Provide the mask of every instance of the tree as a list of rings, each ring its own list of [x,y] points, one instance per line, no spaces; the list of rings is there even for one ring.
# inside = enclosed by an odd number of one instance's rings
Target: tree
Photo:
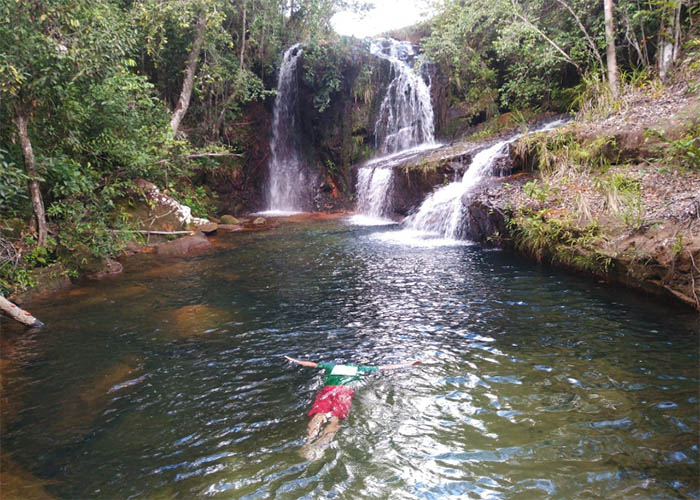
[[[206,13],[202,13],[198,16],[196,25],[194,39],[190,53],[187,59],[181,93],[171,119],[170,124],[173,134],[173,136],[177,136],[178,130],[183,117],[186,113],[190,103],[197,64],[201,47],[205,33],[207,21]]]
[[[667,0],[660,3],[660,23],[658,34],[657,61],[656,59],[658,74],[662,81],[666,79],[669,72],[673,64],[680,56],[681,38],[681,16],[682,0]]]
[[[614,97],[617,97],[619,92],[618,75],[618,69],[616,56],[615,35],[613,20],[613,0],[604,0],[605,31],[606,37],[606,45],[607,49],[606,53],[607,63],[608,83]]]
[[[38,130],[34,124],[37,117],[53,117],[69,96],[79,94],[76,90],[81,84],[99,79],[108,71],[112,71],[129,48],[129,37],[125,22],[115,6],[108,0],[7,0],[0,4],[0,57],[0,90],[3,98],[0,104],[3,113],[12,117],[19,140],[21,154],[27,175],[38,246],[44,246],[47,241],[47,222],[41,183],[42,178],[53,173],[44,153],[56,145],[49,130]],[[37,154],[37,143],[41,152]]]

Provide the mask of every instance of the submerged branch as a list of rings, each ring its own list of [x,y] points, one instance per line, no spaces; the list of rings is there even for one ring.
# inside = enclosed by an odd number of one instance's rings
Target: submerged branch
[[[28,312],[22,309],[2,296],[0,296],[0,311],[4,312],[12,318],[25,325],[31,327],[42,327],[43,323],[34,317]]]

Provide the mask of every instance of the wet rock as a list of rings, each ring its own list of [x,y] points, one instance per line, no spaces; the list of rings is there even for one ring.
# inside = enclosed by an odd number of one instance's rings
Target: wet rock
[[[231,312],[220,308],[204,304],[194,304],[164,311],[156,316],[156,320],[159,336],[169,340],[180,340],[205,335],[215,330],[225,323],[231,320]]]
[[[258,217],[253,220],[253,225],[263,225],[267,223],[267,220],[263,217]]]
[[[235,217],[231,215],[223,215],[220,220],[221,224],[228,225],[237,225],[241,224],[240,220]]]
[[[119,274],[123,271],[123,267],[121,263],[113,259],[109,258],[102,259],[103,268],[96,272],[87,275],[88,278],[93,279],[103,279],[107,277]]]
[[[197,226],[196,229],[201,232],[205,234],[209,234],[214,232],[218,230],[218,225],[219,224],[211,222],[213,223],[209,223]]]
[[[219,224],[218,229],[219,232],[234,232],[239,231],[243,229],[243,226],[236,224]]]
[[[175,240],[160,244],[156,248],[156,254],[164,256],[178,256],[185,255],[193,251],[205,249],[211,246],[211,242],[206,237],[203,233],[200,232],[193,235],[180,238]]]
[[[55,481],[48,481],[40,479],[25,470],[6,453],[2,453],[0,457],[0,489],[3,498],[8,499],[39,500],[51,500],[56,498],[49,494],[43,487],[51,484],[55,484]]]
[[[53,423],[53,432],[59,442],[63,441],[68,442],[80,439],[91,430],[94,420],[109,406],[112,395],[121,390],[142,380],[138,378],[141,368],[142,359],[137,356],[125,356],[103,370],[88,382],[80,382],[66,390],[61,402],[59,413]]]

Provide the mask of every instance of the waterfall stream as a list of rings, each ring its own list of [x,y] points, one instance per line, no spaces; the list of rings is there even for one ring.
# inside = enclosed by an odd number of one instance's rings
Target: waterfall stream
[[[393,78],[388,87],[379,112],[375,127],[376,146],[380,154],[389,154],[412,148],[422,144],[434,142],[433,112],[429,87],[420,75],[413,70],[412,63],[415,57],[413,46],[410,42],[391,39],[378,39],[372,41],[370,48],[372,55],[390,61],[392,66]]]
[[[392,39],[376,39],[371,42],[370,49],[371,54],[379,58],[387,60],[391,63],[393,78],[387,88],[375,126],[375,139],[379,157],[369,162],[358,170],[357,192],[358,196],[357,212],[362,215],[354,219],[354,223],[365,224],[386,223],[392,208],[393,174],[394,162],[404,158],[404,153],[434,147],[434,125],[433,112],[429,87],[421,76],[414,71],[412,66],[415,56],[413,45],[407,41],[399,41]]]
[[[516,134],[504,140],[499,141],[476,154],[461,179],[438,189],[432,193],[425,199],[416,212],[404,222],[405,229],[403,231],[388,233],[379,237],[402,243],[429,245],[453,244],[464,239],[462,232],[464,213],[463,197],[482,181],[486,177],[492,175],[494,167],[498,162],[508,155],[508,146],[526,134]],[[530,132],[531,133],[548,131],[564,124],[566,120],[556,120]]]
[[[295,44],[284,53],[283,62],[280,68],[274,109],[272,138],[270,143],[271,155],[268,170],[268,178],[266,195],[267,213],[292,213],[308,210],[311,198],[310,187],[313,181],[302,160],[300,149],[297,126],[299,121],[297,76],[297,63],[302,51],[300,44]]]

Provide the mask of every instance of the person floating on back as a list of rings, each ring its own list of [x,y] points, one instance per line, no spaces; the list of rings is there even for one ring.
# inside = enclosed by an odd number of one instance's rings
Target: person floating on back
[[[308,432],[307,441],[301,452],[304,457],[310,460],[318,459],[329,445],[338,429],[341,420],[348,416],[354,395],[354,391],[351,385],[362,377],[379,370],[391,370],[419,364],[421,361],[416,361],[398,364],[391,364],[376,366],[365,366],[350,364],[319,363],[294,359],[288,356],[283,356],[289,361],[307,367],[324,369],[325,373],[324,386],[318,393],[308,415],[311,419],[308,425]],[[321,431],[325,423],[325,428]]]

